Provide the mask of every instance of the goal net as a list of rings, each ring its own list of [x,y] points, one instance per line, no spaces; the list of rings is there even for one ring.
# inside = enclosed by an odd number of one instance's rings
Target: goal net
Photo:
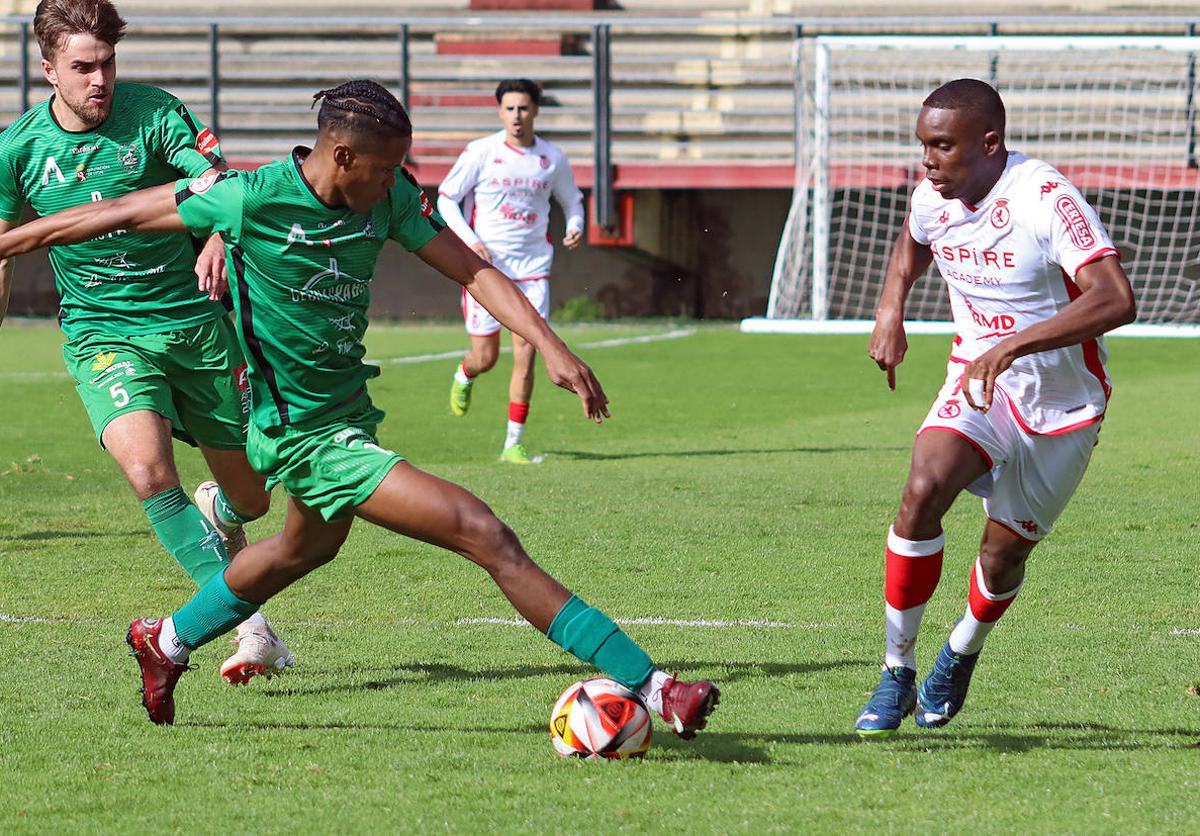
[[[1197,167],[1197,107],[1200,103],[1195,60],[1200,38],[1014,37],[854,37],[822,37],[798,44],[796,63],[798,113],[795,191],[775,264],[767,316],[769,320],[858,320],[872,318],[891,245],[905,220],[911,191],[923,176],[914,123],[924,97],[945,81],[964,76],[990,81],[1001,92],[1007,108],[1007,147],[1051,163],[1080,188],[1098,212],[1118,249],[1139,301],[1139,323],[1200,324],[1200,171]],[[906,311],[908,320],[950,320],[946,290],[934,267],[914,285]]]

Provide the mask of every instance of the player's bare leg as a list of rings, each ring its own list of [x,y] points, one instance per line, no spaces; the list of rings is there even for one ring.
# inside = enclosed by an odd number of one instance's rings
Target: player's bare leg
[[[963,618],[958,622],[940,653],[931,671],[922,684],[917,696],[916,723],[923,728],[935,728],[947,724],[963,707],[973,672],[985,639],[1017,595],[1024,578],[1026,560],[1036,544],[990,519],[985,526],[978,560],[972,570],[968,604]]]
[[[456,416],[464,416],[469,408],[472,388],[475,378],[493,368],[499,356],[499,332],[488,335],[470,335],[471,347],[467,355],[457,368],[453,377],[450,395],[451,412]]]
[[[863,738],[891,736],[917,704],[915,645],[924,609],[940,580],[943,552],[942,518],[962,490],[989,470],[986,462],[973,446],[954,433],[932,429],[919,435],[914,445],[909,475],[904,488],[900,507],[888,536],[885,577],[886,655],[879,683],[856,721],[856,729]]]
[[[370,498],[356,509],[360,517],[388,529],[456,552],[484,568],[517,611],[538,630],[580,659],[598,667],[640,694],[680,736],[691,739],[704,725],[719,700],[719,691],[710,681],[687,682],[665,674],[654,667],[648,656],[603,613],[586,605],[541,568],[527,554],[515,534],[482,501],[464,489],[403,462],[395,465]]]
[[[514,361],[510,382],[509,393],[508,419],[505,442],[501,457],[502,461],[517,464],[530,464],[541,459],[531,459],[522,442],[523,433],[528,416],[534,384],[534,376],[537,351],[532,345],[514,332],[512,338]]]

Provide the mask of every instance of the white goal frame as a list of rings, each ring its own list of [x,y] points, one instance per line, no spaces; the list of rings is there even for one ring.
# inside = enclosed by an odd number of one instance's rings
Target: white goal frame
[[[766,316],[743,320],[742,331],[749,333],[865,333],[874,325],[870,320],[830,318],[830,232],[832,219],[834,186],[831,180],[831,54],[837,49],[908,50],[906,57],[933,50],[940,54],[1026,52],[1049,53],[1109,51],[1186,53],[1191,71],[1188,101],[1192,123],[1200,134],[1200,88],[1194,74],[1195,56],[1200,53],[1200,37],[1020,36],[930,36],[821,36],[807,42],[798,39],[794,53],[797,93],[796,176],[792,202],[775,262]],[[1137,324],[1118,329],[1117,334],[1136,336],[1175,336],[1200,337],[1200,324]],[[800,306],[807,309],[804,316],[781,311],[781,288],[790,280],[802,285],[801,278],[787,275],[798,267],[808,272],[806,292]],[[953,333],[953,323],[942,321],[915,322],[909,332]],[[919,151],[913,139],[911,165],[915,169],[919,163]],[[911,114],[913,124],[919,107],[919,99],[914,99]],[[807,120],[801,110],[810,111]]]

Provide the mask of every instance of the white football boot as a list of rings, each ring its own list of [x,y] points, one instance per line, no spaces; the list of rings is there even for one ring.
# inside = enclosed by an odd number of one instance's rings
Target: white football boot
[[[216,503],[219,490],[219,485],[214,481],[210,480],[201,483],[197,488],[194,494],[194,501],[201,513],[220,534],[225,545],[228,557],[231,561],[238,553],[246,547],[247,541],[243,527],[239,525],[228,529],[220,523],[216,510]]]
[[[286,645],[274,632],[265,620],[255,619],[238,625],[236,637],[230,641],[238,646],[236,652],[220,666],[220,676],[231,685],[245,685],[256,675],[268,678],[284,672],[295,664],[295,658]]]

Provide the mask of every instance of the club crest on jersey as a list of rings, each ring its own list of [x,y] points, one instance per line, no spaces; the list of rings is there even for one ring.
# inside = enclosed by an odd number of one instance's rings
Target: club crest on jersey
[[[944,419],[952,419],[958,417],[961,413],[961,408],[957,399],[952,399],[947,400],[938,411],[938,416]]]
[[[549,169],[550,165],[550,162],[547,156],[543,155],[539,155],[539,163],[542,169]]]
[[[136,146],[130,145],[123,145],[118,148],[117,155],[118,162],[130,173],[136,173],[140,167],[141,161],[141,155]]]
[[[943,224],[947,223],[949,219],[949,215],[947,211],[943,211],[937,219],[937,223]]]
[[[1066,226],[1074,244],[1078,249],[1087,250],[1095,247],[1097,242],[1094,234],[1080,207],[1069,194],[1062,194],[1055,200],[1055,210]]]
[[[1011,220],[1011,213],[1008,207],[1008,203],[1007,199],[1001,198],[996,201],[995,206],[990,214],[990,220],[992,225],[997,229],[1003,229],[1008,226]]]
[[[420,214],[426,218],[431,217],[433,211],[433,207],[426,194],[422,191],[421,195],[420,206]]]
[[[188,189],[191,193],[199,195],[208,191],[214,184],[217,180],[219,175],[216,173],[210,173],[194,179],[188,184]]]

